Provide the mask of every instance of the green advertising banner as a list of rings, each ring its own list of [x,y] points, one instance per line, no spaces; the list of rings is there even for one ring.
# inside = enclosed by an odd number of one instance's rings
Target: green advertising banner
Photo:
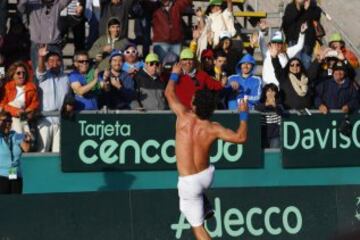
[[[310,116],[296,115],[291,115],[283,119],[282,128],[282,152],[283,166],[287,168],[316,167],[354,166],[360,166],[360,114],[358,113],[352,115],[350,120],[352,128],[346,136],[339,130],[344,123],[345,119],[344,114],[336,113],[324,115],[319,113],[316,113]]]
[[[136,170],[171,170],[176,169],[175,148],[175,115],[168,112],[162,113],[134,113],[112,114],[77,114],[74,120],[61,120],[61,150],[62,170],[67,172],[72,171]],[[260,114],[251,114],[249,120],[249,131],[247,143],[243,145],[233,144],[219,140],[212,146],[210,161],[218,168],[259,168],[263,166],[263,152],[261,148]],[[217,113],[211,120],[219,122],[228,128],[236,130],[239,124],[238,114],[232,113]]]
[[[0,218],[0,239],[14,239],[61,240],[65,239],[92,240],[104,239],[109,240],[194,240],[190,225],[179,211],[177,191],[173,190],[144,190],[116,192],[95,192],[52,194],[18,195],[13,196],[5,195],[0,198],[1,213]],[[209,190],[208,197],[215,210],[215,216],[204,224],[212,239],[230,240],[235,239],[258,240],[331,240],[360,239],[358,232],[360,225],[360,186],[329,186],[327,187],[243,188],[225,188]]]

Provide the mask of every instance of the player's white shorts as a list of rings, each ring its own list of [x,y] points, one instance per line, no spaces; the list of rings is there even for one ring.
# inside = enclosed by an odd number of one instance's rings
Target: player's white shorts
[[[178,192],[180,200],[180,210],[185,216],[191,226],[196,227],[201,226],[204,222],[204,211],[203,192],[211,186],[214,174],[215,168],[212,164],[208,168],[194,175],[182,176],[178,177]]]

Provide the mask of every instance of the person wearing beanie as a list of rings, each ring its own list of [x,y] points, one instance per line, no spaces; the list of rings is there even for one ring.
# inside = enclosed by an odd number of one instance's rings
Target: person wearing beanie
[[[329,43],[329,47],[339,52],[342,52],[345,58],[350,64],[354,69],[359,68],[359,61],[357,57],[352,51],[347,48],[346,47],[345,43],[340,33],[334,33],[330,36]]]
[[[176,89],[176,93],[179,99],[182,104],[190,109],[192,99],[196,90],[207,88],[211,90],[215,90],[219,91],[224,87],[220,82],[216,81],[205,72],[201,70],[197,70],[195,66],[195,62],[194,55],[190,48],[186,48],[181,51],[180,58],[180,62],[174,65],[173,69],[178,68],[182,70],[178,72],[174,72],[174,70],[170,76],[170,79],[177,79]]]
[[[247,99],[248,103],[249,109],[253,109],[260,99],[262,86],[262,81],[260,77],[254,75],[255,70],[256,66],[256,62],[254,58],[250,54],[246,54],[238,63],[236,69],[237,74],[229,76],[228,82],[226,88],[230,90],[230,92],[228,95],[228,109],[232,110],[236,110],[238,107],[238,99]]]
[[[126,110],[131,109],[131,104],[133,100],[135,100],[136,95],[134,82],[131,76],[126,72],[122,71],[123,62],[124,62],[123,52],[119,50],[115,49],[111,53],[109,57],[109,67],[104,71],[99,73],[98,81],[100,82],[102,91],[99,100],[99,108],[105,107],[112,110]]]
[[[135,83],[136,89],[136,101],[133,101],[131,107],[132,109],[151,110],[166,110],[167,106],[164,94],[165,82],[161,81],[159,76],[161,67],[159,58],[157,54],[153,53],[150,53],[146,56],[145,61],[144,68],[140,69],[133,78]]]
[[[113,17],[108,20],[107,26],[107,32],[98,38],[93,45],[89,51],[89,57],[96,60],[99,65],[99,69],[102,71],[108,68],[108,59],[105,59],[109,56],[113,49],[119,49],[123,50],[126,46],[130,44],[130,43],[126,37],[121,37],[121,28],[120,21],[117,17]]]
[[[358,90],[359,88],[357,84],[349,79],[346,74],[346,66],[343,61],[338,61],[333,68],[333,79],[326,81],[321,82],[316,89],[315,106],[321,113],[326,114],[331,110],[335,109],[340,110],[344,113],[350,113],[359,109],[359,94]]]

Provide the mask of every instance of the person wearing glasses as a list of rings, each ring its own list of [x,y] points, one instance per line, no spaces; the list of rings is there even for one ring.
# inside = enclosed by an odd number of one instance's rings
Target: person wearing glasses
[[[0,194],[21,194],[22,192],[23,183],[21,169],[21,158],[22,152],[28,152],[30,148],[31,137],[27,134],[21,134],[11,131],[12,119],[11,115],[7,112],[2,111],[0,114]]]
[[[127,110],[131,109],[131,102],[136,99],[136,94],[133,80],[128,73],[122,71],[123,61],[124,63],[123,54],[120,50],[113,50],[109,57],[109,61],[110,67],[104,71],[99,73],[99,80],[101,87],[101,94],[99,100],[99,105],[101,108],[105,107],[112,110]]]
[[[122,68],[122,70],[126,72],[132,77],[144,66],[144,62],[138,58],[138,53],[137,48],[135,44],[129,43],[124,50],[123,55],[124,53],[124,62]]]
[[[38,111],[39,105],[38,90],[35,84],[29,80],[29,73],[27,65],[23,62],[15,62],[9,67],[7,76],[10,80],[5,84],[4,89],[3,98],[1,101],[0,105],[2,109],[10,113],[12,117],[12,129],[18,133],[27,133],[31,134],[30,131],[29,122],[34,119],[34,113]]]
[[[167,109],[167,106],[164,94],[165,82],[161,81],[160,76],[160,70],[161,66],[159,62],[159,58],[157,54],[153,53],[149,53],[145,59],[145,63],[144,68],[140,69],[133,78],[135,82],[137,96],[135,101],[132,104],[132,109],[151,110],[163,110]]]
[[[75,95],[75,111],[90,110],[98,110],[98,91],[100,87],[98,81],[98,71],[90,68],[90,60],[87,52],[81,51],[74,54],[74,69],[69,75],[69,80],[70,86],[73,91]]]
[[[300,59],[298,58],[291,58],[285,68],[282,68],[278,55],[279,55],[279,51],[275,46],[271,46],[269,50],[272,59],[272,63],[274,68],[276,77],[279,81],[280,85],[280,95],[285,109],[292,109],[301,110],[306,108],[310,108],[312,103],[311,84],[308,77],[305,69]]]
[[[38,133],[37,150],[40,152],[59,152],[60,146],[60,122],[59,113],[62,107],[66,95],[69,91],[68,75],[64,73],[62,69],[62,59],[59,53],[55,52],[49,52],[45,46],[40,48],[38,54],[38,67],[36,70],[36,74],[39,84],[39,94],[41,106],[40,108],[42,113],[51,112],[58,112],[54,115],[50,116],[41,116],[38,120]]]

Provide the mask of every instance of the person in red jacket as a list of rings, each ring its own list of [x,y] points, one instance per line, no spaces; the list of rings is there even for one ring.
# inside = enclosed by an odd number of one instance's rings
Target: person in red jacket
[[[1,99],[0,108],[10,113],[12,117],[12,129],[19,133],[30,133],[28,121],[33,119],[34,113],[38,110],[39,106],[39,101],[37,89],[36,85],[30,81],[29,74],[28,66],[23,62],[15,62],[9,67],[7,76],[9,80],[4,86],[3,95],[3,99]]]
[[[176,86],[176,94],[182,104],[191,110],[191,102],[195,92],[200,89],[207,88],[211,90],[221,90],[224,86],[222,82],[215,80],[211,77],[205,72],[201,70],[196,70],[194,62],[194,55],[190,48],[187,48],[181,51],[180,58],[180,62],[182,70],[179,76],[179,80]]]
[[[172,52],[179,56],[181,48],[181,42],[183,41],[184,35],[182,28],[182,15],[186,8],[192,6],[192,0],[160,0],[160,2],[157,6],[153,12],[152,18],[153,40],[153,50],[159,57],[161,62],[167,52]]]

